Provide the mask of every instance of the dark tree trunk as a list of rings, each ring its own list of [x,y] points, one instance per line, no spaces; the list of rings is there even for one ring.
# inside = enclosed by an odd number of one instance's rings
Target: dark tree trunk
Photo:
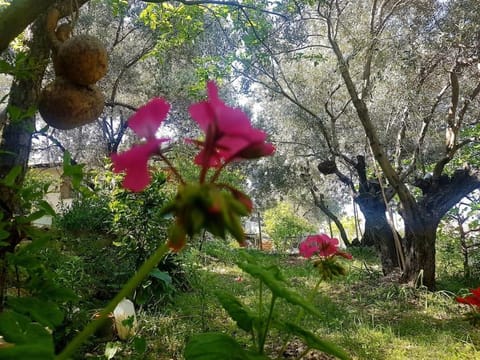
[[[436,239],[436,231],[439,223],[435,221],[423,222],[418,219],[404,219],[406,228],[405,239],[405,245],[406,249],[405,258],[405,269],[402,276],[402,279],[418,287],[422,285],[426,286],[430,290],[435,290],[436,256],[436,251],[435,247]]]
[[[385,275],[390,273],[399,266],[397,250],[395,246],[395,238],[386,216],[386,207],[382,196],[366,193],[360,193],[355,199],[361,210],[365,219],[365,225],[363,237],[361,241],[362,244],[371,246],[372,245],[376,248],[380,256],[382,265],[382,270]]]
[[[33,36],[30,43],[30,50],[27,56],[27,62],[34,65],[27,78],[14,79],[11,87],[8,106],[25,113],[19,118],[13,118],[6,112],[2,113],[2,118],[0,124],[2,124],[0,146],[0,178],[4,178],[12,169],[19,166],[21,170],[19,175],[16,179],[16,184],[20,186],[23,181],[27,168],[31,145],[31,135],[35,128],[35,110],[37,103],[41,84],[49,57],[49,49],[44,28],[45,19],[41,17],[33,27]],[[6,241],[10,245],[0,248],[0,312],[3,308],[7,285],[7,272],[6,253],[12,252],[21,239],[21,235],[12,229],[11,235]],[[16,214],[21,212],[20,203],[15,189],[0,184],[0,205],[3,215],[2,221],[8,222]]]
[[[411,283],[424,285],[431,290],[435,290],[435,249],[437,228],[444,215],[457,203],[464,197],[474,190],[480,187],[480,171],[472,172],[468,170],[457,170],[452,177],[444,176],[437,179],[428,180],[428,184],[425,180],[415,184],[423,190],[423,196],[416,206],[409,209],[402,214],[405,225],[405,236],[406,264],[402,280]]]
[[[391,189],[382,189],[381,185],[377,179],[367,179],[365,158],[362,156],[357,156],[357,163],[355,167],[359,178],[359,190],[355,197],[355,200],[365,218],[365,226],[361,244],[368,246],[374,246],[377,250],[380,256],[382,265],[382,270],[385,275],[390,273],[399,266],[398,255],[393,231],[387,219],[386,214],[387,209],[385,201],[389,201],[393,195]]]

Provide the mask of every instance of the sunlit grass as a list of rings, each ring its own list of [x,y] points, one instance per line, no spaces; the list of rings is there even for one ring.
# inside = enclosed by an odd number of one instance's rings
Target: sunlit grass
[[[464,320],[462,316],[465,309],[455,302],[457,288],[463,288],[457,284],[451,288],[442,288],[436,292],[430,292],[423,288],[417,289],[384,280],[373,252],[367,249],[354,250],[354,261],[345,263],[350,272],[347,276],[328,282],[323,282],[316,293],[312,295],[317,279],[315,271],[308,262],[297,257],[251,252],[261,264],[275,264],[280,267],[292,288],[306,298],[311,298],[316,307],[323,313],[320,319],[309,315],[299,316],[299,309],[282,301],[278,302],[277,315],[290,320],[298,319],[303,327],[326,339],[333,341],[344,348],[354,359],[390,360],[399,359],[471,359],[480,358],[480,331]],[[218,290],[231,292],[249,306],[256,307],[257,301],[258,282],[242,272],[235,264],[236,253],[226,246],[208,246],[205,253],[184,253],[185,259],[190,265],[188,269],[191,291],[176,294],[174,301],[157,314],[141,314],[141,334],[147,338],[149,349],[147,359],[181,359],[186,339],[193,334],[205,331],[221,331],[235,336],[238,341],[246,343],[249,337],[243,331],[239,330],[221,307],[213,293]],[[267,345],[273,349],[285,340],[281,334],[272,332],[273,337]]]

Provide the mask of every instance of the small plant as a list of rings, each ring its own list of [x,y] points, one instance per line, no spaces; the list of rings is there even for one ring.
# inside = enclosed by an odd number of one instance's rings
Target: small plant
[[[325,280],[329,280],[336,276],[346,274],[346,270],[337,260],[337,256],[339,256],[351,260],[352,258],[351,254],[346,253],[338,249],[339,241],[335,238],[331,238],[325,234],[320,234],[318,235],[312,235],[307,237],[304,241],[299,244],[299,251],[300,255],[312,261],[313,265],[318,271],[320,276],[319,281]]]
[[[246,349],[231,336],[220,333],[207,333],[196,335],[190,339],[186,347],[185,356],[186,360],[201,359],[217,359],[230,358],[231,354],[236,354],[238,359],[271,359],[265,353],[265,346],[271,329],[274,328],[283,333],[303,339],[307,346],[300,358],[313,348],[342,359],[349,359],[348,355],[333,343],[321,339],[311,332],[286,319],[282,319],[275,310],[277,300],[282,299],[290,304],[295,305],[314,316],[321,317],[319,310],[300,295],[290,289],[286,280],[277,266],[267,266],[256,263],[255,259],[246,253],[241,253],[242,261],[236,263],[242,270],[260,281],[257,309],[248,308],[237,298],[229,293],[217,292],[216,295],[221,304],[240,329],[244,330],[251,335],[251,345]],[[263,287],[269,288],[270,293],[268,305],[264,302],[267,297]]]

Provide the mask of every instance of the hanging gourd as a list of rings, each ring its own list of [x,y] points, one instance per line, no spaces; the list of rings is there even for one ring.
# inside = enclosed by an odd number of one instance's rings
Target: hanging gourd
[[[103,110],[105,98],[99,89],[94,84],[106,74],[108,67],[108,59],[106,50],[102,43],[95,37],[87,35],[71,36],[72,27],[68,24],[57,25],[60,15],[58,9],[53,9],[48,13],[46,28],[52,49],[52,55],[56,77],[53,81],[46,85],[40,94],[39,111],[43,119],[51,126],[63,130],[78,127],[94,121],[100,116]]]

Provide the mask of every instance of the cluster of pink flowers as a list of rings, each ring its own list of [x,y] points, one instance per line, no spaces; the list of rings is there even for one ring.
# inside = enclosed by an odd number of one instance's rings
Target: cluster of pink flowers
[[[252,212],[253,203],[247,195],[227,184],[220,184],[216,182],[223,168],[232,161],[257,158],[270,155],[276,150],[273,145],[265,142],[267,135],[263,131],[253,128],[247,115],[239,109],[230,107],[219,98],[217,86],[211,81],[207,85],[208,99],[190,106],[189,112],[205,135],[203,140],[185,139],[188,143],[193,144],[200,149],[193,162],[201,167],[199,179],[197,183],[186,183],[161,151],[161,144],[170,139],[157,138],[158,129],[167,116],[171,106],[162,98],[155,98],[138,110],[128,121],[128,126],[145,141],[120,154],[111,154],[114,172],[126,172],[122,186],[134,192],[141,191],[150,184],[151,178],[147,163],[152,156],[157,155],[166,163],[182,184],[178,189],[176,197],[162,208],[163,214],[173,214],[175,218],[169,229],[168,245],[174,251],[180,251],[185,245],[188,237],[192,237],[204,229],[216,236],[224,238],[228,232],[242,245],[245,237],[240,218]],[[207,179],[210,169],[214,169],[213,174]]]
[[[332,238],[325,234],[320,234],[316,235],[312,235],[308,236],[305,240],[300,243],[299,248],[299,254],[306,258],[310,258],[315,255],[316,255],[322,258],[330,258],[334,256],[339,256],[343,257],[347,259],[352,259],[351,254],[343,252],[338,249],[339,243],[338,239]]]
[[[245,113],[239,109],[230,107],[223,102],[218,96],[218,90],[214,82],[208,82],[207,87],[208,99],[190,106],[189,113],[198,124],[205,134],[204,140],[187,139],[187,141],[196,145],[201,149],[193,161],[202,168],[200,182],[204,182],[208,169],[216,168],[218,173],[227,164],[235,160],[257,158],[270,155],[276,150],[273,145],[265,142],[267,136],[265,132],[252,127],[249,119]],[[156,133],[170,110],[170,105],[164,100],[160,98],[155,98],[139,109],[128,121],[128,125],[139,137],[147,139],[144,143],[120,154],[112,154],[111,158],[114,165],[114,172],[126,172],[123,187],[137,192],[142,190],[151,182],[147,164],[150,157],[156,154],[160,154],[160,145],[170,139],[156,138]]]

